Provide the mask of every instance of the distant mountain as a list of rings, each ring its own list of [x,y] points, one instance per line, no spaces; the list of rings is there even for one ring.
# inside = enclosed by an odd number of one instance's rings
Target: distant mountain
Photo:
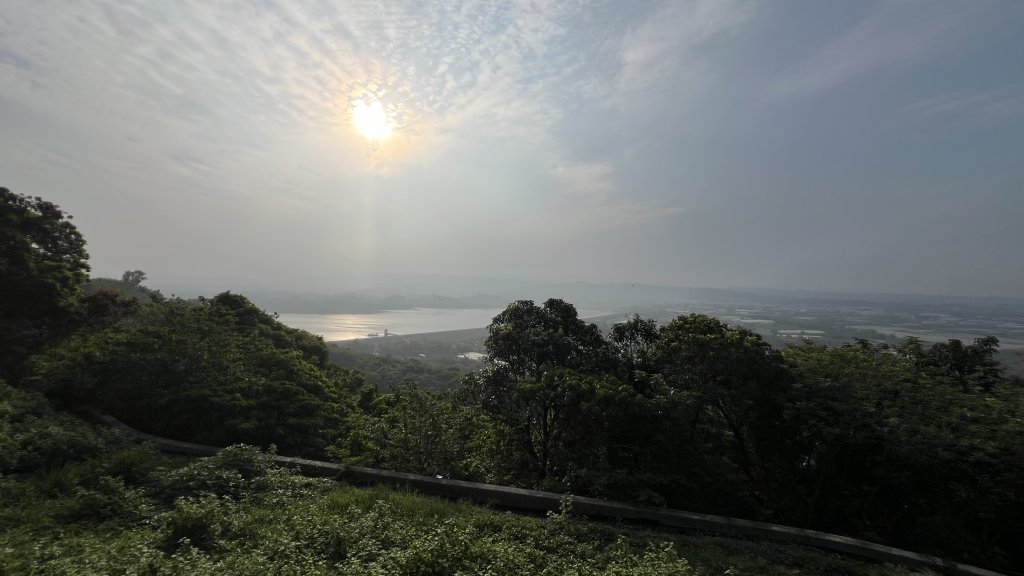
[[[336,292],[263,291],[241,290],[262,308],[281,313],[361,313],[418,308],[462,309],[469,308],[501,308],[514,300],[525,299],[541,302],[549,298],[560,298],[582,308],[616,311],[645,306],[669,306],[681,304],[708,304],[734,306],[763,305],[809,306],[817,305],[934,310],[949,312],[999,314],[1024,314],[1024,298],[941,296],[937,295],[836,293],[796,289],[677,287],[624,282],[608,283],[571,282],[563,283],[472,277],[445,278],[393,278],[370,287]]]
[[[505,306],[508,302],[502,297],[487,295],[479,295],[456,297],[433,295],[390,295],[382,296],[363,293],[319,294],[269,293],[256,292],[247,294],[254,303],[269,311],[281,313],[304,313],[321,314],[344,313],[372,313],[384,310],[404,310],[418,308],[464,309],[469,308],[496,308]]]

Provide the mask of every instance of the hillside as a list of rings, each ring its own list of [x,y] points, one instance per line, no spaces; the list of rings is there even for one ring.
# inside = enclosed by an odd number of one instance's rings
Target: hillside
[[[603,331],[565,300],[515,300],[492,319],[482,343],[487,359],[445,392],[424,389],[432,378],[440,389],[451,387],[455,371],[420,370],[422,360],[379,361],[379,356],[347,357],[315,335],[286,326],[242,295],[229,292],[189,301],[152,294],[147,302],[115,290],[86,291],[89,267],[84,239],[58,206],[0,188],[0,216],[18,226],[1,228],[0,268],[16,271],[0,283],[0,477],[9,533],[50,521],[28,539],[63,539],[75,522],[113,542],[152,530],[214,541],[233,532],[221,519],[254,490],[289,493],[292,485],[251,450],[239,449],[175,470],[108,431],[91,427],[63,411],[104,412],[146,433],[200,444],[274,446],[284,454],[344,464],[714,515],[835,534],[997,570],[1019,570],[1024,564],[1024,382],[1000,365],[998,337],[931,342],[913,338],[879,345],[862,339],[833,346],[810,343],[779,350],[757,333],[703,313],[682,311],[667,323],[636,315]],[[586,553],[587,571],[613,570],[614,558]],[[432,342],[440,359],[470,349],[450,340]],[[120,283],[139,288],[144,272],[126,271]],[[134,517],[125,536],[107,528]],[[246,560],[259,563],[267,551],[251,548]],[[581,544],[572,541],[560,550],[571,558]],[[174,555],[180,536],[159,545]],[[280,512],[272,507],[257,513],[269,519]],[[2,549],[21,551],[21,539]]]
[[[561,574],[835,574],[877,576],[914,574],[901,568],[873,565],[801,547],[649,530],[622,524],[598,524],[572,516],[571,507],[546,518],[529,517],[382,488],[358,488],[327,480],[304,478],[273,466],[266,454],[238,445],[207,459],[170,459],[78,418],[50,410],[40,397],[0,385],[0,436],[7,456],[0,488],[0,574],[306,574]],[[69,442],[75,444],[73,452],[64,452]]]

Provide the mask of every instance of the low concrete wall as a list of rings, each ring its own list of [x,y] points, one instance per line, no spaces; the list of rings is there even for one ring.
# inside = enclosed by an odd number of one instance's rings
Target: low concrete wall
[[[877,561],[936,570],[950,574],[978,576],[1004,576],[992,571],[935,557],[847,537],[815,531],[741,519],[661,508],[645,507],[587,497],[572,496],[573,511],[588,516],[658,523],[665,526],[714,532],[739,536],[749,536],[805,545],[836,551]],[[276,455],[275,460],[280,465],[297,469],[304,475],[342,479],[359,484],[381,484],[398,487],[407,487],[426,494],[522,510],[541,511],[558,510],[564,494],[447,479]],[[220,448],[162,438],[135,430],[108,415],[96,415],[101,421],[140,440],[154,444],[162,451],[187,455],[208,456],[217,452]]]

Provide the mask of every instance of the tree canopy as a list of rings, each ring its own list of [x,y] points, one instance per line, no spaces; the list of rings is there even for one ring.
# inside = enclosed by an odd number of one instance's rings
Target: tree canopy
[[[16,381],[22,363],[27,356],[34,352],[62,328],[75,309],[82,285],[89,271],[88,258],[83,237],[71,222],[72,218],[53,202],[12,192],[6,188],[0,188],[0,276],[3,280],[0,284],[0,375]]]
[[[44,358],[37,359],[33,382],[64,405],[87,405],[102,409],[141,429],[181,439],[214,444],[228,444],[242,441],[264,446],[275,444],[291,453],[323,456],[354,406],[354,392],[362,384],[361,378],[336,366],[328,365],[326,348],[321,338],[284,326],[240,295],[226,293],[195,303],[174,299],[150,303],[129,320],[102,330],[83,333],[70,338]]]

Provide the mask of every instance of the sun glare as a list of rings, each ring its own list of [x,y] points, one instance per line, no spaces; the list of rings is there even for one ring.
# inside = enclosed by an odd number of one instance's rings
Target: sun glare
[[[381,141],[386,139],[392,134],[392,127],[386,112],[380,102],[375,100],[360,100],[353,103],[352,110],[354,126],[359,133],[367,139]]]

